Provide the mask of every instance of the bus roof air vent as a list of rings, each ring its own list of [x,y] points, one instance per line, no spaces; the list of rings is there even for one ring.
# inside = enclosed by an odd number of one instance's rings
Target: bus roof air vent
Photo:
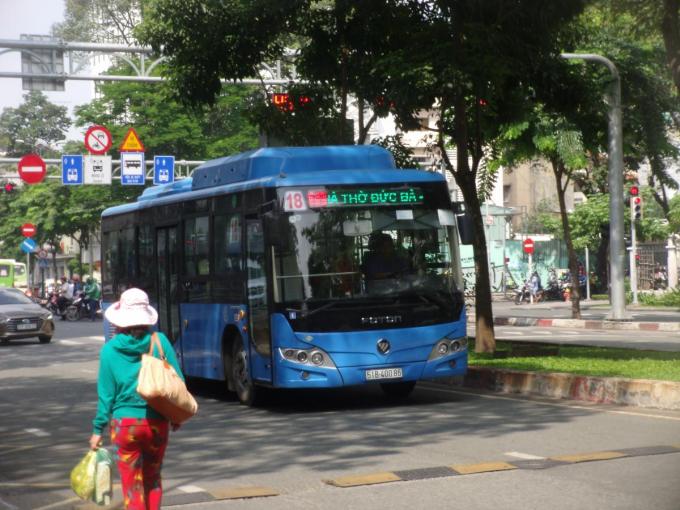
[[[393,157],[389,151],[377,145],[355,146],[284,147],[258,149],[232,156],[209,161],[195,169],[192,175],[192,189],[196,190],[259,178],[280,177],[311,172],[346,170],[386,170],[395,168]]]

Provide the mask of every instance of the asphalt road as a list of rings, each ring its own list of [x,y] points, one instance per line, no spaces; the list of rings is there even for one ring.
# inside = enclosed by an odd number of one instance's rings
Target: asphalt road
[[[263,409],[243,408],[217,384],[201,382],[191,384],[201,407],[198,415],[172,436],[164,468],[166,503],[189,509],[339,509],[369,507],[373,509],[455,508],[551,509],[634,509],[677,510],[680,506],[680,413],[482,394],[428,384],[420,385],[411,398],[403,402],[388,402],[376,388],[366,387],[326,392],[278,392]],[[97,354],[102,344],[101,323],[59,324],[52,345],[20,340],[0,347],[0,509],[56,510],[73,507],[75,502],[68,488],[68,473],[85,452],[96,403]],[[646,448],[624,457],[588,462],[565,462],[542,469],[516,469],[451,477],[447,465],[466,466],[503,462],[515,466],[527,461],[548,464],[547,458],[593,452],[617,452],[634,448]],[[274,497],[198,503],[207,493],[254,486],[266,488],[278,494]],[[377,473],[399,473],[402,481],[342,488],[324,482]],[[648,448],[665,445],[664,453]]]

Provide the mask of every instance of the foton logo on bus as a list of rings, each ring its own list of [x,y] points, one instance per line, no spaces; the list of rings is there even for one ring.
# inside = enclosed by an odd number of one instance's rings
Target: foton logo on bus
[[[402,317],[399,315],[387,315],[385,316],[375,316],[361,317],[361,324],[364,325],[395,324],[402,323]]]

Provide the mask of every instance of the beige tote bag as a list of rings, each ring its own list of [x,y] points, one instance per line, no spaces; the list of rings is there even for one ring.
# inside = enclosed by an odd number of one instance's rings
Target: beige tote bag
[[[166,360],[162,346],[157,334],[153,333],[151,339],[149,352],[142,355],[141,366],[138,378],[137,392],[146,400],[149,405],[172,423],[179,424],[192,417],[198,411],[198,406],[193,396],[188,391],[184,382],[179,376],[174,369]],[[152,352],[156,344],[160,358],[155,357]]]

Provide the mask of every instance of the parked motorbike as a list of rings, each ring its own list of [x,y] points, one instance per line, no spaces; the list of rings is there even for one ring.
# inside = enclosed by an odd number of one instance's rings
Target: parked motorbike
[[[664,290],[667,288],[668,278],[666,272],[666,268],[662,266],[657,265],[654,272],[654,282],[653,286],[654,290]]]
[[[524,283],[515,289],[515,304],[518,305],[524,302],[531,303],[531,283],[528,279]],[[541,301],[543,294],[543,290],[539,290],[534,299],[535,302]]]
[[[46,297],[41,298],[39,304],[45,308],[52,313],[54,317],[62,317],[63,314],[58,305],[58,300],[59,296],[57,292],[53,291],[48,293]]]
[[[86,297],[84,292],[79,291],[73,301],[66,307],[65,312],[64,311],[66,320],[71,321],[77,321],[81,319],[89,316],[89,313],[86,302]]]

